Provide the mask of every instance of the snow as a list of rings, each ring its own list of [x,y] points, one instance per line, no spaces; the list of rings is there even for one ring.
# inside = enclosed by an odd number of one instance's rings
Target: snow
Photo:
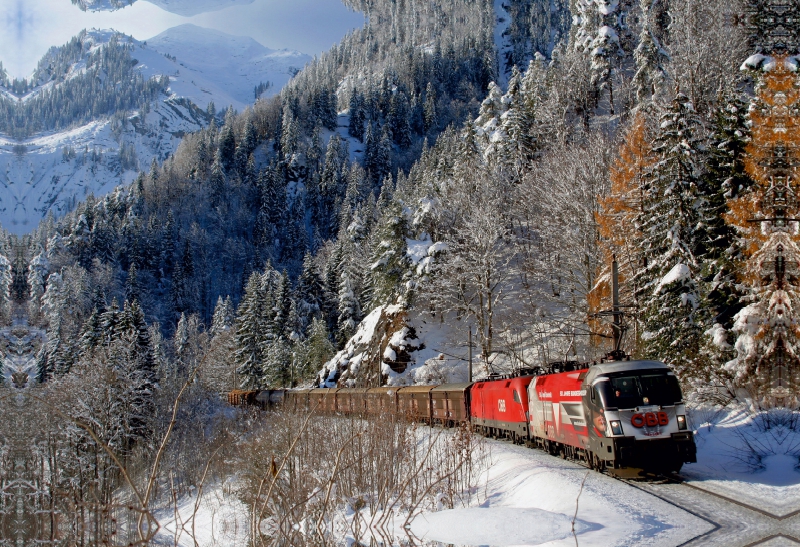
[[[761,68],[766,64],[772,62],[772,57],[767,56],[760,54],[754,54],[749,57],[745,61],[741,66],[739,70],[757,70]]]
[[[411,531],[422,539],[433,539],[446,544],[494,545],[524,545],[571,546],[577,543],[570,530],[581,483],[586,479],[579,499],[576,528],[578,545],[585,547],[617,545],[622,546],[645,545],[670,547],[681,544],[712,529],[710,524],[672,505],[617,480],[538,451],[497,441],[488,441],[492,463],[479,482],[481,493],[480,506],[437,513],[424,513],[412,522]]]
[[[423,238],[419,240],[406,239],[407,254],[413,265],[419,265],[423,259],[427,257],[429,253],[428,250],[432,244],[430,237],[425,234]]]
[[[660,280],[654,293],[657,294],[663,287],[671,285],[671,284],[691,278],[691,271],[687,265],[680,263],[676,265]]]
[[[695,438],[698,449],[698,463],[685,465],[681,473],[693,486],[737,500],[741,500],[764,511],[781,516],[800,510],[800,473],[797,468],[800,442],[800,431],[796,424],[800,421],[799,413],[786,410],[774,410],[767,412],[756,412],[745,403],[735,403],[725,409],[699,405],[692,407],[689,412],[690,425],[695,429]]]
[[[428,250],[428,254],[431,255],[448,250],[448,246],[446,242],[437,242],[431,246]]]
[[[254,101],[253,88],[261,82],[272,82],[266,96],[277,94],[296,72],[311,60],[310,56],[292,50],[270,50],[249,37],[235,36],[189,24],[185,24],[170,29],[147,41],[147,48],[176,57],[178,66],[172,69],[180,72],[171,81],[171,88],[176,95],[190,98],[203,109],[215,94],[215,103],[218,109],[231,104],[239,111]],[[164,70],[156,64],[155,71]]]
[[[187,496],[179,500],[177,508],[173,507],[160,511],[155,515],[161,527],[157,536],[157,542],[184,547],[193,547],[219,545],[247,545],[249,537],[249,528],[248,509],[233,493],[233,479],[222,484],[208,486],[201,494],[198,504],[196,494]]]
[[[599,13],[606,16],[615,13],[619,5],[619,0],[611,0],[610,2],[602,0],[595,0]]]
[[[419,277],[430,272],[430,268],[436,253],[447,250],[447,244],[444,242],[439,242],[433,243],[427,234],[423,234],[420,240],[406,239],[407,251],[407,255],[412,264],[416,266],[416,272]]]
[[[567,515],[531,508],[497,507],[499,508],[469,508],[448,510],[430,514],[415,522],[414,531],[429,540],[438,540],[444,543],[469,544],[478,545],[491,544],[498,547],[508,545],[538,545],[542,543],[564,540],[573,537],[571,518]],[[575,525],[576,534],[580,535],[598,526],[578,520]]]

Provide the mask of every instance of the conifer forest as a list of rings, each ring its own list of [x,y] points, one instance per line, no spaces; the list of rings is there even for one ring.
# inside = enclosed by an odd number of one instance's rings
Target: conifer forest
[[[693,409],[743,409],[770,434],[769,444],[751,436],[736,453],[756,467],[770,456],[791,458],[796,472],[800,459],[800,1],[779,0],[342,0],[348,9],[364,15],[364,24],[303,67],[281,88],[267,81],[256,85],[245,109],[175,97],[170,74],[146,77],[136,68],[142,47],[118,33],[100,45],[81,35],[47,52],[29,78],[11,77],[0,62],[0,147],[23,164],[38,139],[110,119],[115,132],[138,131],[163,106],[201,128],[171,133],[177,148],[142,164],[131,144],[107,158],[93,149],[64,146],[61,164],[108,164],[120,173],[118,186],[101,196],[89,193],[66,214],[47,214],[30,233],[0,232],[0,547],[174,544],[158,535],[183,499],[213,490],[241,508],[243,534],[234,545],[351,545],[332,533],[315,536],[305,528],[336,530],[336,511],[375,515],[396,505],[406,512],[474,504],[491,450],[467,429],[420,441],[416,425],[275,413],[230,407],[227,393],[290,388],[372,388],[465,382],[561,362],[602,362],[612,351],[669,364]],[[71,0],[83,10],[120,9],[134,2]],[[619,315],[613,309],[612,262],[619,272]],[[695,411],[696,436],[712,410]],[[130,184],[120,174],[131,168],[138,173]]]

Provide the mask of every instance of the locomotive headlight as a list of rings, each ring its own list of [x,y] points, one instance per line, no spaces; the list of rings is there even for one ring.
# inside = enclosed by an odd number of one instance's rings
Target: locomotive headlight
[[[686,418],[684,415],[677,415],[677,419],[678,429],[681,430],[685,430],[687,429],[687,425]]]
[[[621,422],[618,420],[611,420],[609,423],[611,430],[613,435],[623,435],[623,432]]]

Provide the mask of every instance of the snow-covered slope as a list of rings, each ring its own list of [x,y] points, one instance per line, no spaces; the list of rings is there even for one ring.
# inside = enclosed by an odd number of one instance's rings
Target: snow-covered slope
[[[151,3],[158,6],[167,11],[187,17],[208,12],[217,11],[231,6],[251,4],[255,0],[146,0]],[[92,11],[114,11],[136,2],[138,0],[73,0],[81,9]]]
[[[252,40],[187,25],[170,30],[147,42],[117,35],[118,41],[135,45],[131,54],[138,63],[135,68],[148,79],[168,75],[170,83],[166,94],[159,97],[146,114],[135,112],[121,120],[105,117],[65,131],[38,135],[19,141],[0,135],[0,225],[14,233],[26,233],[51,211],[57,216],[70,210],[88,194],[103,195],[118,185],[133,180],[138,169],[147,169],[153,158],[162,160],[175,151],[183,135],[204,127],[209,121],[204,112],[212,100],[220,112],[229,105],[240,111],[254,101],[253,87],[262,81],[273,83],[264,95],[274,95],[310,57],[296,52],[269,50]],[[90,31],[84,37],[87,52],[105,46],[116,33],[109,31]],[[64,82],[85,70],[85,59],[74,64]],[[34,89],[24,100],[61,84],[51,81]]]
[[[215,100],[217,107],[232,103],[237,110],[254,100],[254,89],[259,83],[268,82],[272,84],[268,93],[273,94],[280,90],[311,58],[307,55],[291,50],[270,50],[249,37],[233,36],[217,31],[186,24],[171,29],[147,41],[146,49],[176,57],[180,72],[172,80],[171,87],[177,95],[201,100],[196,91],[197,83],[201,81],[210,92],[227,95],[229,99],[221,104]]]

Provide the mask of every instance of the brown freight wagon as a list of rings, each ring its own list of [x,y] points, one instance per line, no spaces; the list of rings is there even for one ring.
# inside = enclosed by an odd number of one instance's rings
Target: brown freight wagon
[[[409,387],[404,387],[398,390],[398,411],[406,416],[409,420],[420,421],[426,423],[431,423],[431,407],[430,392],[436,386],[413,386]]]
[[[432,389],[430,393],[431,401],[431,412],[434,423],[439,423],[447,427],[469,420],[469,399],[471,383],[458,383],[454,384],[443,384]]]
[[[294,412],[307,411],[309,407],[309,397],[310,389],[301,389],[297,390],[287,390],[284,398],[285,404],[284,408]]]
[[[340,388],[336,394],[336,408],[337,412],[349,414],[351,413],[362,414],[366,411],[366,402],[367,388]]]
[[[401,388],[397,387],[379,387],[368,389],[366,394],[367,410],[368,414],[382,416],[398,412],[398,393]]]
[[[256,395],[255,400],[262,408],[272,408],[283,403],[287,392],[287,390],[281,389],[275,389],[271,390],[262,390]]]
[[[228,393],[228,403],[233,406],[252,405],[258,404],[256,398],[260,391],[250,390],[233,390]]]
[[[320,413],[335,413],[337,409],[336,404],[336,398],[337,392],[342,388],[316,388],[309,391],[308,395],[309,409],[314,410]]]

